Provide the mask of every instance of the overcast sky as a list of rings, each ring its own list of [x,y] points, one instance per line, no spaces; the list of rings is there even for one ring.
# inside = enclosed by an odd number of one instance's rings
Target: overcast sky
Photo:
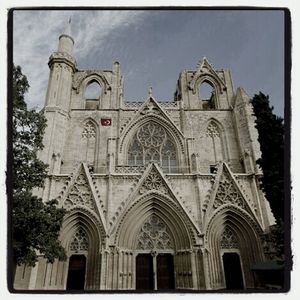
[[[284,13],[280,11],[203,11],[199,10],[147,11],[143,10],[113,11],[67,11],[40,10],[36,11],[14,11],[13,27],[14,41],[13,47],[14,63],[21,66],[29,81],[30,89],[26,98],[30,107],[42,107],[44,103],[49,73],[47,62],[51,53],[57,50],[59,36],[65,29],[70,16],[72,20],[72,35],[75,41],[74,54],[79,69],[111,69],[114,61],[119,61],[124,79],[124,91],[126,101],[147,99],[149,86],[153,86],[153,95],[159,101],[172,101],[179,73],[183,70],[195,70],[198,62],[204,55],[216,69],[230,69],[235,89],[241,85],[251,97],[260,91],[269,95],[276,114],[283,115],[284,101]]]

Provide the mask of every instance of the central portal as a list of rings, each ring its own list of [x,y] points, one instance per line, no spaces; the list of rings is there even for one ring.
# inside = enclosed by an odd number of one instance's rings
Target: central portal
[[[175,287],[173,254],[161,253],[157,255],[147,254],[141,254],[137,255],[136,262],[136,290],[167,290],[176,288]]]

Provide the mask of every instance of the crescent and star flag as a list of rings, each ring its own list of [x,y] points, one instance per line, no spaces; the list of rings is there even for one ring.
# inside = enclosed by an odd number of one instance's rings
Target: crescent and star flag
[[[101,118],[101,125],[104,126],[111,126],[112,122],[112,119],[110,118]]]

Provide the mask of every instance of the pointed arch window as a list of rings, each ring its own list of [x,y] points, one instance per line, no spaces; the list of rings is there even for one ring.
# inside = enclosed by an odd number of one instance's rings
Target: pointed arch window
[[[90,165],[93,166],[94,164],[95,157],[96,141],[96,127],[94,123],[92,121],[88,120],[85,124],[82,131],[82,137],[83,149],[81,149],[81,156],[85,156],[81,158],[83,159],[82,160],[87,162],[89,166]]]
[[[223,161],[225,158],[224,150],[221,132],[218,125],[213,121],[210,121],[208,125],[206,131],[206,135],[208,138],[206,145],[207,148],[208,146],[209,160],[211,166],[215,166],[218,162]]]
[[[98,107],[99,101],[102,94],[102,89],[101,85],[97,82],[96,81],[92,81],[88,83],[84,92],[85,104],[85,109],[97,109]]]
[[[213,85],[210,81],[206,80],[205,80],[200,83],[198,91],[199,95],[199,98],[202,102],[202,108],[205,109],[215,109],[216,107],[216,93],[215,89]]]
[[[155,162],[162,166],[166,172],[171,172],[176,171],[177,165],[177,154],[175,144],[173,140],[165,129],[165,128],[158,124],[154,122],[150,121],[139,128],[133,138],[129,147],[128,154],[128,164],[137,166],[146,165],[151,162]]]

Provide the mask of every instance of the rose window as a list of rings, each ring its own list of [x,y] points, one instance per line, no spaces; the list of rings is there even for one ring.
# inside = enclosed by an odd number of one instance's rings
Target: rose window
[[[177,163],[177,157],[175,145],[173,140],[167,132],[165,128],[156,123],[151,121],[140,127],[134,136],[132,141],[129,147],[128,154],[128,164],[133,166],[146,165],[149,163],[154,162],[158,163],[166,172],[172,172],[176,171]]]
[[[137,249],[143,250],[156,249],[173,249],[173,244],[169,234],[167,231],[166,225],[156,216],[151,216],[144,224],[141,229],[138,236]]]

